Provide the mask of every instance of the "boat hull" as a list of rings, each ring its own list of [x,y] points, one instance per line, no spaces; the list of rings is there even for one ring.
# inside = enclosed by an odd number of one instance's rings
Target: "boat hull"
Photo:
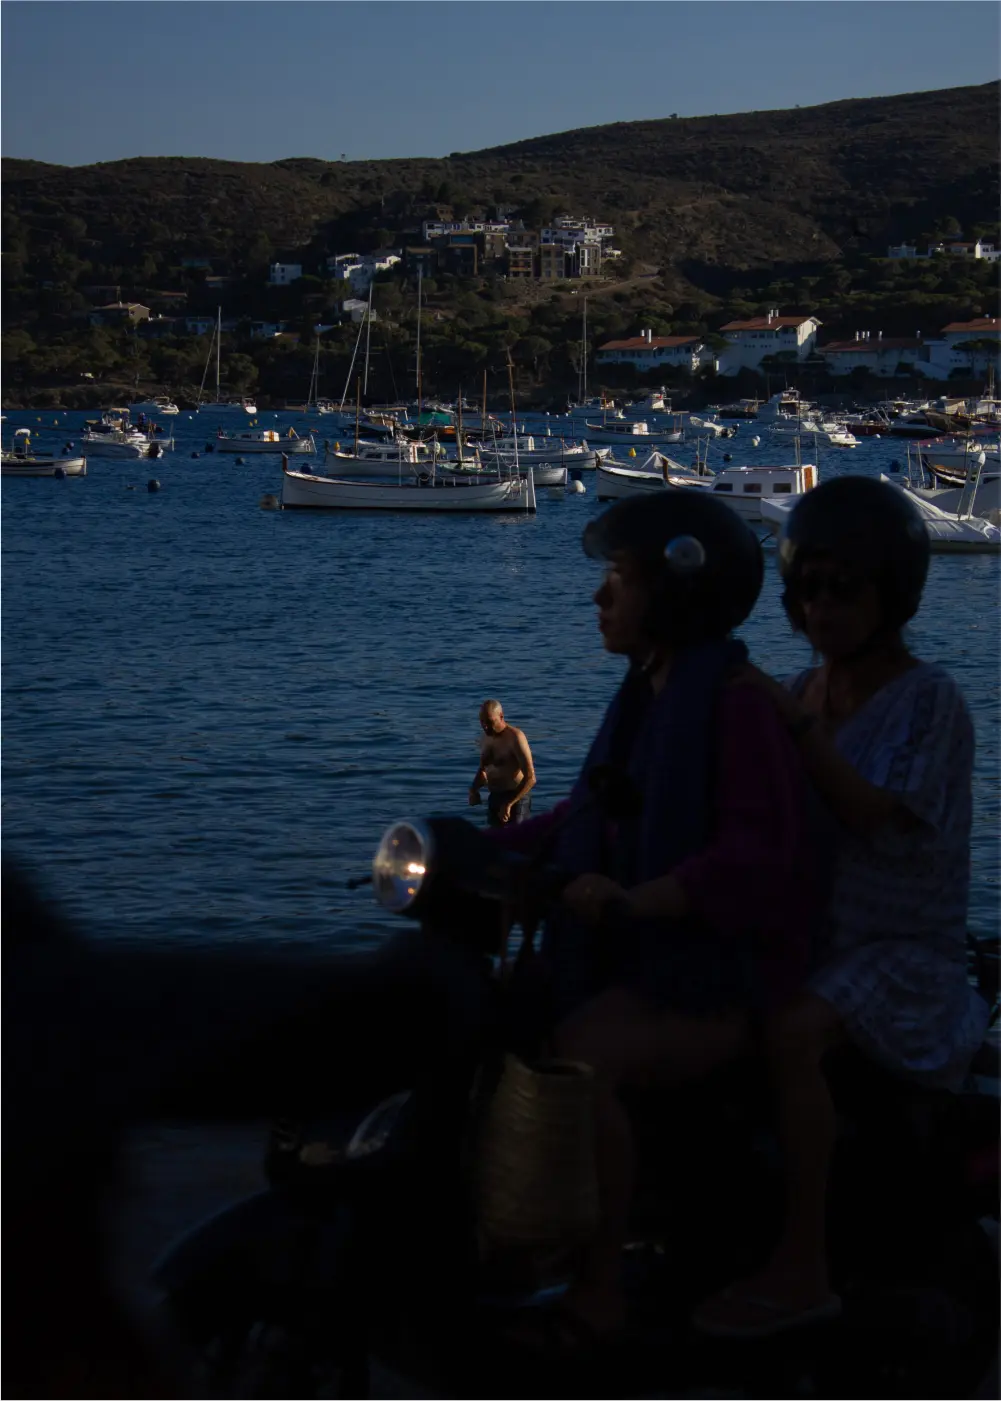
[[[303,509],[424,511],[429,512],[523,512],[536,510],[536,498],[532,475],[489,482],[448,480],[422,483],[419,477],[402,484],[373,481],[353,481],[341,478],[323,477],[283,467],[282,504],[284,508]]]
[[[253,454],[290,455],[310,455],[315,453],[315,443],[311,435],[305,438],[290,439],[284,438],[277,441],[263,441],[252,438],[229,437],[217,438],[215,444],[215,451],[219,453],[246,455]]]
[[[81,457],[53,459],[11,458],[5,456],[0,464],[0,475],[7,477],[32,477],[36,478],[62,476],[85,476],[87,472],[86,459]]]
[[[118,441],[99,437],[91,438],[85,437],[82,441],[86,457],[124,458],[134,460],[141,459],[158,460],[163,454],[163,445],[155,441]]]

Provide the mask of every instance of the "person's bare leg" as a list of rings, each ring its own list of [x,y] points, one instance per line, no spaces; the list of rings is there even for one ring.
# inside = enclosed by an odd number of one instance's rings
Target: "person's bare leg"
[[[625,1319],[621,1272],[634,1179],[633,1131],[617,1093],[620,1084],[654,1071],[666,1083],[696,1078],[736,1055],[744,1044],[746,1021],[739,1015],[704,1020],[656,1012],[644,1000],[622,989],[612,989],[581,1009],[556,1030],[555,1049],[559,1056],[592,1064],[596,1072],[596,1166],[599,1193],[600,1225],[586,1252],[581,1273],[567,1294],[565,1308],[581,1317],[598,1335],[616,1330]]]
[[[768,1263],[753,1278],[739,1283],[698,1310],[696,1320],[738,1325],[769,1324],[777,1314],[755,1300],[762,1300],[778,1305],[780,1312],[792,1314],[809,1311],[831,1299],[826,1240],[826,1210],[829,1167],[836,1136],[836,1116],[822,1067],[822,1056],[836,1038],[841,1023],[834,1007],[810,993],[802,995],[766,1027],[765,1042],[776,1105],[777,1123],[786,1187],[785,1210],[782,1232]]]

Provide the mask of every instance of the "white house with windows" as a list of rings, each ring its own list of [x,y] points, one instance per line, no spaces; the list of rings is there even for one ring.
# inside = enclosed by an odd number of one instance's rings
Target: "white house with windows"
[[[700,367],[713,364],[713,351],[696,335],[655,337],[650,329],[644,329],[639,336],[607,342],[597,349],[596,360],[598,364],[631,364],[641,371],[672,365],[694,374]]]
[[[759,370],[765,357],[780,355],[791,362],[806,360],[815,347],[817,332],[821,324],[814,316],[781,316],[777,309],[770,309],[766,315],[727,323],[720,329],[729,344],[718,355],[719,374],[724,375],[735,375],[742,369]]]
[[[327,259],[327,271],[332,280],[348,282],[353,293],[359,296],[367,295],[370,286],[375,276],[396,266],[402,260],[397,252],[387,251],[379,254],[363,255],[340,255]]]
[[[945,244],[945,251],[951,256],[980,260],[995,261],[1001,256],[1001,250],[997,250],[993,243],[978,239],[972,242],[952,241]]]
[[[856,332],[853,340],[833,341],[816,348],[816,355],[824,360],[829,373],[833,376],[849,376],[853,370],[861,368],[879,377],[891,377],[901,374],[924,372],[919,367],[919,361],[927,359],[927,347],[920,337],[910,338],[886,337],[879,331],[874,339],[868,331]]]
[[[948,379],[954,371],[972,376],[985,375],[992,364],[996,370],[1001,369],[1001,322],[998,317],[983,316],[963,322],[952,322],[945,326],[937,337],[926,341],[927,363],[919,371],[928,377],[941,380]],[[974,350],[968,348],[971,342],[986,343]]]
[[[303,276],[302,264],[293,264],[275,263],[270,265],[268,285],[279,286],[288,285]]]

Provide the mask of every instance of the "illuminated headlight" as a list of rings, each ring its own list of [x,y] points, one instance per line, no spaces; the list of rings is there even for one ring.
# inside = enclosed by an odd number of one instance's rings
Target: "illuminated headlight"
[[[403,821],[392,825],[384,834],[374,855],[372,868],[374,893],[378,902],[393,912],[402,913],[410,909],[419,896],[431,872],[434,848],[432,833],[424,823]]]

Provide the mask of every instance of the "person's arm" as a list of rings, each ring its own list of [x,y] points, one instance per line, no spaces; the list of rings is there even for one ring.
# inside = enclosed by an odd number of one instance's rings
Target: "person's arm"
[[[481,803],[480,792],[481,788],[487,784],[487,778],[483,756],[483,747],[481,744],[481,760],[480,765],[469,789],[468,797],[469,805],[477,805]]]
[[[751,666],[740,677],[761,688],[770,696],[795,743],[806,771],[824,802],[848,830],[867,839],[887,827],[905,833],[917,831],[924,825],[922,819],[893,790],[870,783],[841,755],[831,738],[822,730],[814,713],[806,709],[798,698],[768,675]]]

